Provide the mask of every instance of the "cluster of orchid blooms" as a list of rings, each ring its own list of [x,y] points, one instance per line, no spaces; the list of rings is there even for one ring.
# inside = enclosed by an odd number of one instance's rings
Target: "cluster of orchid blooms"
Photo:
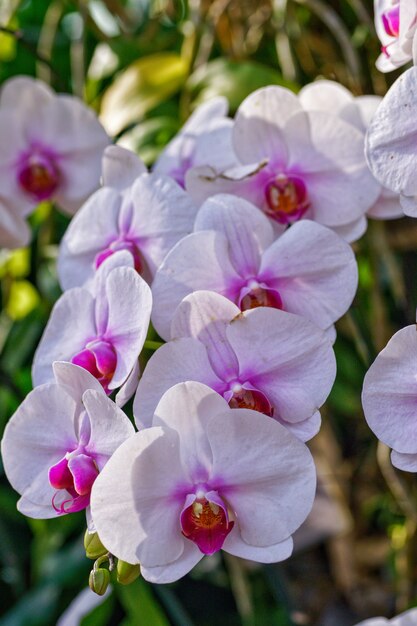
[[[237,556],[264,563],[285,560],[293,550],[292,535],[308,516],[314,500],[317,473],[306,442],[320,430],[320,409],[331,390],[337,370],[333,351],[335,323],[348,309],[357,291],[357,264],[350,245],[366,231],[367,217],[383,219],[417,215],[416,134],[417,69],[411,68],[398,79],[384,99],[374,96],[355,97],[338,83],[320,80],[303,88],[298,95],[278,86],[265,87],[248,96],[232,119],[227,116],[227,102],[220,96],[198,107],[149,172],[137,155],[111,142],[93,113],[75,97],[55,94],[41,82],[25,77],[10,79],[2,89],[0,103],[1,148],[0,243],[8,249],[28,244],[30,233],[25,218],[40,201],[48,200],[74,216],[60,245],[57,267],[63,294],[55,304],[32,363],[34,388],[8,422],[2,442],[3,466],[12,485],[21,495],[17,508],[28,517],[45,518],[86,510],[89,537],[122,562],[140,567],[145,580],[164,584],[181,578],[205,556],[222,549]],[[367,421],[378,437],[392,448],[393,465],[417,473],[417,441],[414,416],[417,393],[417,334],[414,324],[398,332],[374,362],[365,379],[363,401]],[[377,3],[377,22],[383,46],[379,67],[386,71],[407,62],[412,56],[417,7],[409,0],[386,4]],[[165,343],[146,342],[150,323]],[[138,358],[146,345],[156,348],[146,365]],[[132,397],[135,427],[122,408]],[[410,624],[406,613],[390,624]],[[365,623],[378,626],[389,622],[379,618]]]

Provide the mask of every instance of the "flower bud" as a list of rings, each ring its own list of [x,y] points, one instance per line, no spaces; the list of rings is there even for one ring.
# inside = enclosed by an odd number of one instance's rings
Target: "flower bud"
[[[133,565],[121,560],[118,560],[117,565],[117,581],[124,585],[128,585],[138,578],[140,574],[140,564]]]
[[[91,533],[87,530],[84,537],[84,545],[87,557],[94,560],[103,555],[107,552],[106,548],[102,544],[97,533]]]
[[[108,570],[104,568],[98,568],[91,570],[89,578],[89,585],[91,590],[95,593],[101,596],[105,594],[110,581],[110,574]]]

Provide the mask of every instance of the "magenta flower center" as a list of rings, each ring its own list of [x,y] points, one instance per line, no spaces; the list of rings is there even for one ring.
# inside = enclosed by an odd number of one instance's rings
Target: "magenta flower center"
[[[259,283],[255,280],[250,280],[247,286],[242,289],[239,295],[238,302],[237,302],[242,311],[256,308],[262,306],[270,307],[278,309],[283,309],[283,304],[279,292],[274,289],[271,289]]]
[[[263,392],[255,389],[246,389],[240,383],[236,383],[231,386],[232,395],[228,402],[230,407],[233,409],[238,408],[245,408],[257,411],[271,417],[274,415],[274,408],[269,401]]]
[[[122,250],[126,250],[131,253],[134,261],[134,269],[140,274],[144,270],[143,263],[139,249],[136,244],[136,243],[128,239],[120,239],[112,242],[110,244],[107,248],[96,255],[95,260],[95,268],[97,269],[105,260],[116,252]]]
[[[269,217],[282,224],[287,224],[296,221],[302,217],[310,206],[306,186],[301,178],[295,176],[280,174],[268,183],[265,188],[266,207],[265,212]]]
[[[234,522],[228,519],[227,509],[219,502],[214,502],[209,500],[203,495],[197,494],[197,496],[192,504],[183,510],[181,514],[181,522],[182,534],[196,544],[202,553],[209,555],[221,549],[226,538],[234,526]]]
[[[67,454],[57,463],[49,469],[49,482],[52,487],[57,490],[52,500],[52,504],[55,510],[60,514],[76,512],[84,509],[89,505],[91,488],[99,472],[94,459],[81,448]]]
[[[384,29],[387,35],[394,37],[399,37],[400,21],[400,8],[399,3],[383,13],[381,17]]]
[[[101,384],[106,392],[110,393],[108,386],[114,374],[117,364],[117,354],[112,344],[105,340],[98,339],[88,343],[86,347],[72,357],[71,362],[89,371]]]
[[[34,199],[39,202],[51,198],[61,183],[61,174],[56,164],[56,159],[51,155],[46,152],[36,151],[24,156],[21,161],[18,174],[18,180],[20,187]]]

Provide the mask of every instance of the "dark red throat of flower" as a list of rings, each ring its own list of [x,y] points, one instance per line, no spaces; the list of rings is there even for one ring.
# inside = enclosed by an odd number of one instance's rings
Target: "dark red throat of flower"
[[[266,204],[267,204],[265,212],[271,218],[282,224],[287,224],[299,220],[305,213],[310,205],[305,184],[299,177],[282,175],[277,177],[268,183],[265,189]]]
[[[240,302],[240,307],[242,311],[253,309],[261,306],[270,307],[282,310],[283,306],[281,298],[278,292],[274,290],[258,287],[253,289],[242,298]]]
[[[39,202],[51,198],[56,191],[61,181],[61,176],[58,169],[51,159],[44,157],[33,157],[28,159],[20,171],[18,178],[21,188]]]
[[[202,553],[209,555],[221,549],[226,538],[234,526],[234,521],[229,521],[224,508],[213,502],[209,502],[206,498],[196,500],[182,512],[181,517],[182,534],[196,544]]]
[[[274,408],[270,403],[266,396],[261,392],[257,390],[250,390],[242,388],[240,391],[235,392],[229,401],[229,405],[232,409],[237,408],[245,408],[257,411],[273,418]]]
[[[390,36],[395,37],[399,37],[400,21],[400,5],[398,4],[383,13],[381,17],[384,29],[386,33]]]

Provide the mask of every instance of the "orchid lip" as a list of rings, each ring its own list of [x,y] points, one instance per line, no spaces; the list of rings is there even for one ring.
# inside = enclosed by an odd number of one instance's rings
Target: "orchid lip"
[[[52,507],[60,514],[75,512],[86,508],[89,504],[91,488],[99,472],[97,465],[93,457],[86,453],[82,446],[70,452],[67,452],[61,460],[50,468],[48,474],[50,484],[56,491],[52,499]],[[60,503],[56,503],[61,497],[65,498]]]
[[[21,157],[18,166],[18,172],[17,176],[19,185],[25,192],[34,198],[38,202],[49,199],[54,195],[62,181],[62,176],[56,162],[58,159],[47,150],[38,147],[34,147]]]
[[[283,309],[283,303],[280,295],[278,291],[269,287],[264,282],[259,282],[255,279],[250,279],[244,287],[240,291],[237,303],[240,308],[243,311],[263,306],[279,309]]]
[[[85,348],[77,353],[72,357],[71,362],[82,367],[91,373],[102,385],[106,393],[110,393],[109,386],[117,365],[117,354],[112,344],[106,339],[98,339],[88,342]]]
[[[140,274],[143,272],[144,266],[143,260],[136,242],[128,238],[120,238],[122,239],[117,239],[108,244],[107,248],[98,253],[95,258],[94,263],[95,269],[98,269],[104,261],[115,253],[122,250],[126,250],[133,256],[134,266],[135,270]]]
[[[265,212],[267,216],[282,224],[289,224],[302,218],[310,206],[306,186],[303,180],[298,176],[280,173],[267,183],[265,190],[265,197],[266,203]]]
[[[249,382],[243,383],[237,381],[233,381],[229,384],[229,388],[223,395],[231,409],[241,408],[245,408],[257,411],[271,417],[274,415],[274,408],[265,394],[261,391],[255,388]]]
[[[221,549],[226,538],[231,531],[234,525],[234,521],[230,521],[227,507],[219,494],[215,491],[210,491],[206,492],[199,489],[196,493],[187,495],[183,509],[180,515],[181,532],[188,539],[194,542],[203,554],[209,555]]]

